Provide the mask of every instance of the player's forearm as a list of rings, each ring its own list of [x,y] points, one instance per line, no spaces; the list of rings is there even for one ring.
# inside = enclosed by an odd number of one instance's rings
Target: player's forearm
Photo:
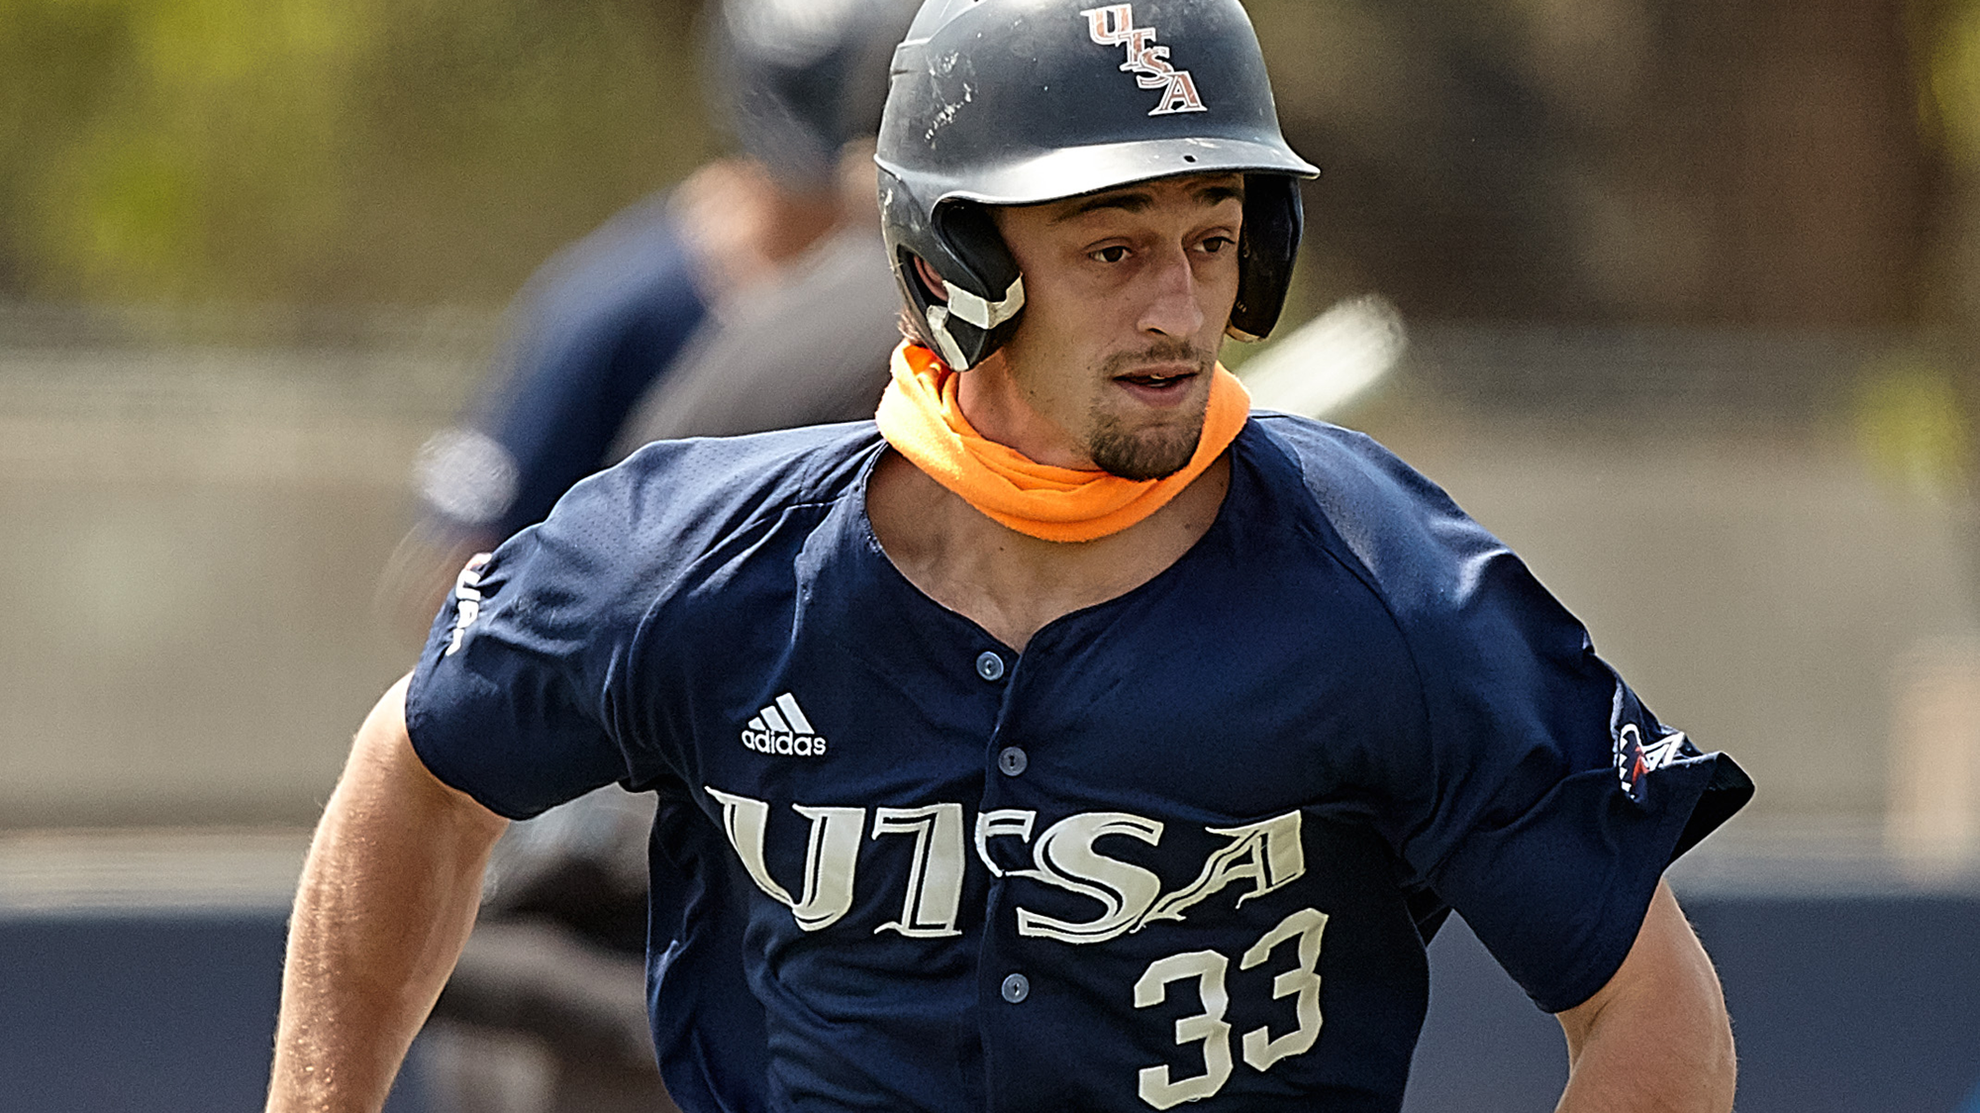
[[[1661,884],[1636,944],[1617,979],[1586,1006],[1561,1015],[1569,1041],[1571,1070],[1557,1113],[1727,1113],[1733,1104],[1737,1068],[1732,1035],[1717,975],[1666,886]]]
[[[386,695],[363,726],[343,778],[324,813],[304,871],[291,924],[268,1108],[271,1113],[368,1113],[380,1109],[406,1050],[430,1009],[473,923],[486,856],[504,821],[431,778],[404,739],[403,682]]]

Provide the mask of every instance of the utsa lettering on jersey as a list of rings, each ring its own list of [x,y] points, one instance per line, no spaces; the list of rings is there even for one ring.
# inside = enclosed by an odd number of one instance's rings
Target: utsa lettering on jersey
[[[1314,1110],[1396,1113],[1428,1001],[1427,943],[1456,911],[1540,1008],[1559,1014],[1572,1065],[1563,1111],[1730,1110],[1733,1042],[1717,980],[1662,872],[1745,803],[1753,787],[1735,763],[1658,720],[1516,556],[1421,475],[1360,433],[1260,411],[1216,358],[1225,337],[1265,337],[1280,317],[1303,223],[1298,180],[1318,174],[1281,137],[1258,43],[1238,0],[927,0],[897,51],[876,159],[882,224],[908,331],[873,421],[731,438],[657,442],[574,488],[551,514],[462,575],[413,671],[372,712],[329,808],[298,901],[270,1109],[374,1108],[428,986],[452,959],[485,848],[501,827],[611,783],[655,795],[648,972],[654,1042],[669,1091],[686,1111]]]

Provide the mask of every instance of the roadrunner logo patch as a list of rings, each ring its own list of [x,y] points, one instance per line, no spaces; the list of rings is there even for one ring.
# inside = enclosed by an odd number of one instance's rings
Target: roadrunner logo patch
[[[1698,756],[1699,752],[1689,741],[1684,732],[1677,731],[1646,741],[1641,727],[1634,723],[1625,723],[1615,734],[1615,764],[1620,788],[1639,803],[1643,801],[1644,787],[1643,779],[1646,775],[1685,757]]]

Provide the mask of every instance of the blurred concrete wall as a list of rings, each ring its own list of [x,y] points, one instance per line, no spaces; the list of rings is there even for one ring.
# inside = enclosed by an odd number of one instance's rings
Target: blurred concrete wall
[[[67,345],[0,350],[0,745],[0,826],[160,823],[310,823],[333,782],[352,732],[377,693],[410,663],[369,612],[374,580],[405,525],[407,467],[423,437],[448,416],[474,367],[469,351],[356,348]]]

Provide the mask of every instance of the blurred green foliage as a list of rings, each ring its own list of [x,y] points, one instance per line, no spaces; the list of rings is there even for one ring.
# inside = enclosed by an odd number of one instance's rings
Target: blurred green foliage
[[[631,199],[679,176],[709,152],[697,91],[696,4],[597,0],[0,0],[0,294],[69,300],[272,301],[362,304],[502,299],[546,253]]]
[[[1924,70],[1926,131],[1937,136],[1945,158],[1967,171],[1980,170],[1980,0],[1950,0],[1929,17]]]
[[[1876,475],[1890,484],[1928,495],[1952,496],[1964,493],[1973,469],[1972,439],[1956,376],[1943,360],[1916,353],[1897,354],[1866,368],[1857,385],[1853,406],[1858,450]]]

